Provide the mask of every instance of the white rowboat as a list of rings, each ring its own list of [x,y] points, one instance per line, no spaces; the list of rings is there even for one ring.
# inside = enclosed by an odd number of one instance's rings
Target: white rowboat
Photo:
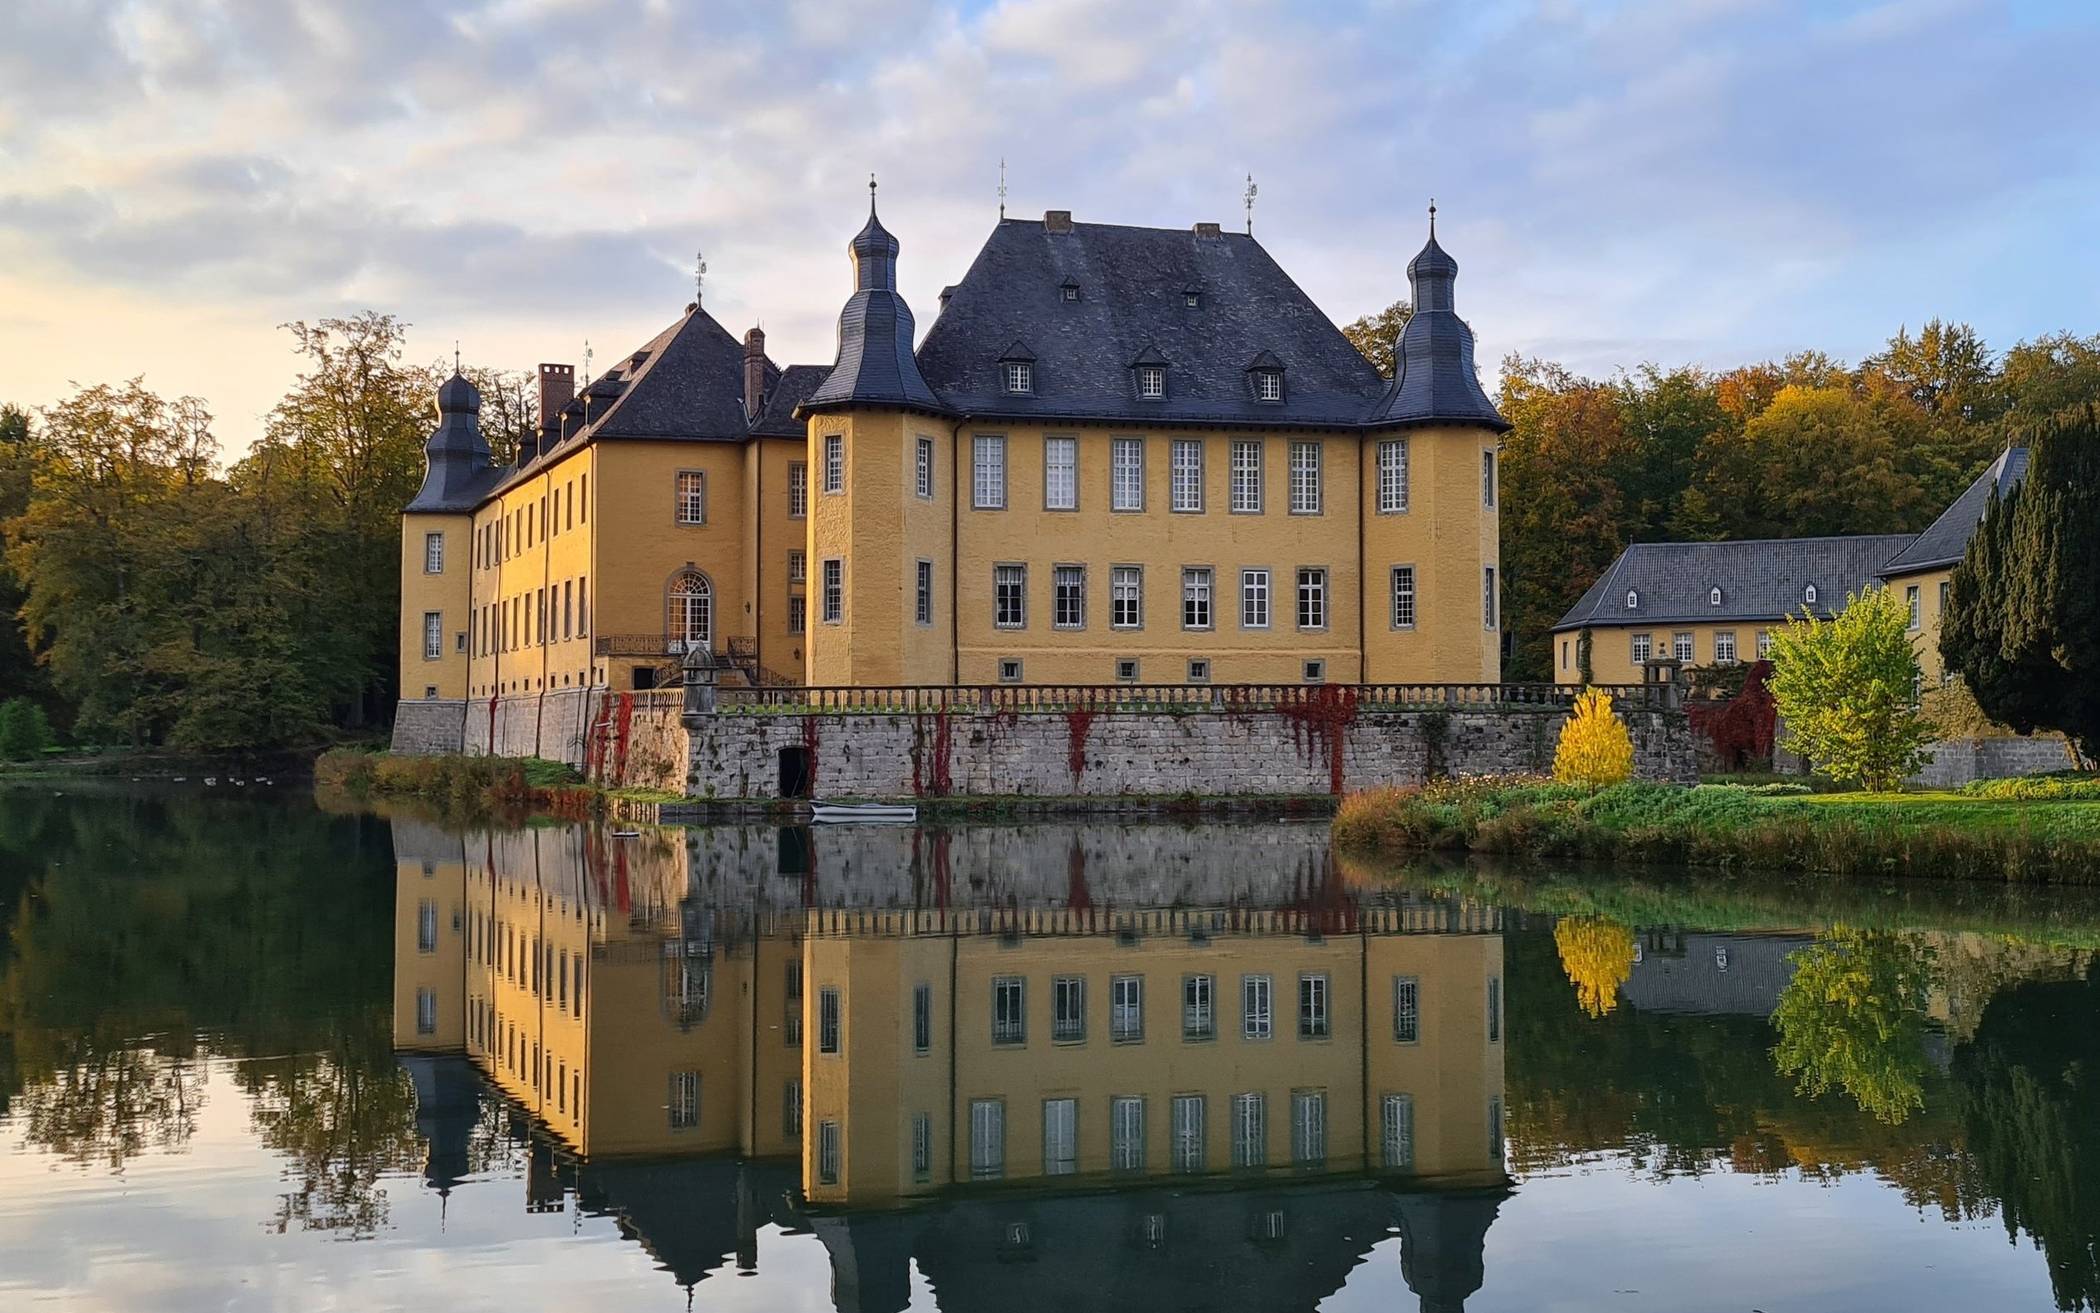
[[[812,821],[819,823],[845,823],[866,822],[889,823],[910,823],[917,820],[917,808],[911,805],[871,803],[854,804],[815,802],[812,806]]]

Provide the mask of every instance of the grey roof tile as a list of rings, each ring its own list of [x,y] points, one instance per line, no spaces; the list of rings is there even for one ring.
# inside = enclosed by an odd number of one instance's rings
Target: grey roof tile
[[[1396,375],[1373,417],[1380,422],[1412,424],[1442,423],[1479,424],[1506,431],[1509,427],[1480,384],[1474,357],[1474,341],[1471,329],[1455,312],[1456,261],[1436,243],[1433,224],[1427,244],[1407,266],[1413,293],[1413,313],[1402,332],[1396,351]]]
[[[1862,535],[1838,537],[1628,545],[1611,567],[1554,626],[1555,631],[1590,626],[1776,620],[1803,611],[1805,587],[1813,583],[1818,595],[1812,610],[1825,618],[1841,608],[1846,598],[1876,581],[1884,562],[1910,542],[1911,535]],[[1711,589],[1722,588],[1721,605],[1711,604]],[[1637,593],[1637,606],[1626,606],[1627,592]]]
[[[1948,567],[1962,560],[1969,540],[1983,518],[1993,491],[2001,498],[2024,481],[2030,459],[2027,447],[2011,447],[2006,450],[1927,528],[1882,567],[1881,574],[1890,576]]]
[[[913,350],[915,331],[911,310],[895,286],[895,263],[900,244],[881,225],[874,211],[871,181],[871,208],[867,223],[850,245],[856,271],[856,288],[840,315],[838,353],[833,368],[804,401],[804,411],[849,405],[897,406],[942,413],[946,409],[924,378]]]
[[[765,399],[764,409],[752,425],[751,432],[756,436],[802,439],[808,434],[806,422],[795,417],[795,411],[824,379],[832,367],[820,365],[792,365],[780,371]]]

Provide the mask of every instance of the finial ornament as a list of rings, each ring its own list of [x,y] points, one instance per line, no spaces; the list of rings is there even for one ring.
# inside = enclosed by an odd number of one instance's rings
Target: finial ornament
[[[459,339],[455,338],[455,374],[461,373],[461,356]]]
[[[877,184],[875,174],[871,171],[868,187],[870,192],[870,208],[871,218],[875,213],[875,207]]]
[[[997,191],[999,199],[999,215],[1002,222],[1006,215],[1006,201],[1008,193],[1006,174],[1006,160],[1002,157],[999,164],[999,183]]]
[[[1252,214],[1255,200],[1258,194],[1258,188],[1250,172],[1247,176],[1243,197],[1246,213],[1246,232],[1251,236],[1252,228]]]
[[[1436,205],[1432,196],[1429,203],[1428,210],[1430,230],[1430,236],[1433,240],[1435,234]]]
[[[695,300],[696,306],[700,303],[704,292],[704,281],[708,266],[702,251],[696,249],[695,282],[696,289]]]

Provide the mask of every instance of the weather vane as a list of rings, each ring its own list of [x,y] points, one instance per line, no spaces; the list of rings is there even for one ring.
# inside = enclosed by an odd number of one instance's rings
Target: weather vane
[[[1258,194],[1258,188],[1250,172],[1247,176],[1243,199],[1246,211],[1246,232],[1251,236],[1252,228],[1252,215],[1255,201]]]
[[[999,199],[999,215],[1002,222],[1006,215],[1006,201],[1008,193],[1006,174],[1006,162],[1002,156],[999,166],[999,183],[997,191]]]
[[[590,371],[593,355],[592,349],[587,338],[584,343],[583,356],[583,385],[587,390],[590,380]]]
[[[695,302],[696,308],[700,303],[704,290],[704,280],[708,268],[703,252],[696,250],[695,282],[696,290]]]

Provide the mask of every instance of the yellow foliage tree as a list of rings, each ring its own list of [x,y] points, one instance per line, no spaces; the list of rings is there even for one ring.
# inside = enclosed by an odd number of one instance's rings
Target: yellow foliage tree
[[[1553,772],[1556,782],[1581,785],[1596,790],[1628,780],[1632,776],[1633,752],[1629,731],[1621,718],[1613,712],[1610,694],[1591,687],[1577,697],[1572,717],[1562,726],[1554,759]]]
[[[1568,917],[1555,923],[1554,937],[1564,971],[1576,990],[1579,1004],[1588,1016],[1599,1019],[1613,1011],[1619,1002],[1619,988],[1631,975],[1636,947],[1630,926],[1602,917]]]

